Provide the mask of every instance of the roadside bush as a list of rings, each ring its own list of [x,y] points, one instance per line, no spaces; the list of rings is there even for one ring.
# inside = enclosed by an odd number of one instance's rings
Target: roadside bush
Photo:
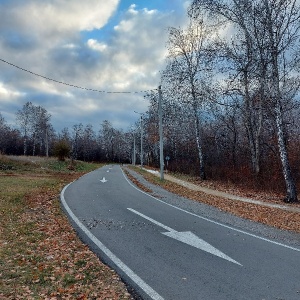
[[[70,147],[66,141],[62,140],[57,142],[54,145],[54,154],[57,158],[58,157],[59,162],[60,161],[65,161],[65,158],[69,156],[70,152]]]

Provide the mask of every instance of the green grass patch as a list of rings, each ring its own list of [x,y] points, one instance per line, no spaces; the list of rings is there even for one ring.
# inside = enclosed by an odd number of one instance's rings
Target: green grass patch
[[[38,295],[39,291],[42,287],[49,286],[49,290],[56,290],[52,282],[53,280],[52,267],[44,267],[45,255],[39,255],[40,250],[39,245],[45,241],[45,234],[39,230],[38,223],[43,222],[47,223],[47,212],[56,215],[57,221],[65,217],[61,211],[58,199],[51,200],[51,205],[44,203],[43,193],[48,192],[58,196],[61,189],[64,184],[68,183],[68,174],[72,175],[85,173],[99,168],[102,165],[82,162],[76,162],[73,164],[74,168],[70,170],[70,161],[60,162],[55,159],[42,159],[40,158],[36,160],[26,157],[24,162],[20,157],[11,159],[8,157],[0,156],[0,269],[0,298],[6,295],[6,299],[14,299],[14,293],[18,293],[16,286],[28,286],[34,295]],[[66,274],[63,278],[63,285],[68,286],[75,283],[75,279],[72,275]],[[87,262],[78,260],[78,265],[84,267]],[[71,182],[74,177],[70,177]],[[51,206],[51,213],[49,210]]]
[[[63,172],[69,173],[70,172],[89,172],[94,170],[104,165],[101,164],[91,163],[79,161],[73,161],[69,160],[63,161],[59,161],[56,159],[53,159],[46,161],[40,166],[43,168],[47,169],[48,171]]]
[[[63,281],[63,286],[66,287],[68,286],[76,283],[76,280],[74,276],[75,275],[69,274],[68,273],[64,275],[63,279],[62,283]]]
[[[75,262],[75,265],[80,268],[85,267],[87,263],[85,260],[79,260]]]
[[[64,161],[60,161],[56,158],[52,157],[39,157],[17,156],[6,156],[0,155],[0,173],[5,174],[16,174],[14,173],[22,174],[30,172],[34,172],[36,174],[47,174],[55,172],[61,172],[65,173],[74,172],[89,172],[104,165],[102,164],[91,163],[79,161],[72,161],[68,159]]]

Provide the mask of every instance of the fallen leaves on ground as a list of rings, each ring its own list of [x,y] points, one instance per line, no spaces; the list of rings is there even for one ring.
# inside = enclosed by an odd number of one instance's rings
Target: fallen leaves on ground
[[[61,211],[58,191],[54,188],[45,190],[41,192],[26,196],[26,208],[22,213],[14,215],[7,221],[6,228],[1,228],[1,235],[0,246],[1,250],[0,271],[0,300],[17,299],[47,299],[51,300],[60,299],[76,299],[80,300],[91,299],[133,299],[116,273],[99,261],[98,257],[92,252],[80,241],[65,215]],[[67,177],[69,182],[76,178]],[[61,188],[65,183],[65,178],[63,178]],[[9,233],[10,228],[15,231]],[[7,232],[3,237],[2,232]]]
[[[225,211],[240,217],[281,229],[293,231],[300,233],[300,213],[287,211],[277,208],[273,208],[260,205],[227,199],[206,194],[206,193],[191,190],[175,183],[168,181],[159,182],[155,176],[146,172],[142,172],[136,168],[134,168],[134,172],[139,172],[146,180],[154,184],[161,185],[164,189],[181,196],[213,206],[223,211]],[[248,190],[243,192],[241,188],[238,191],[238,193],[234,193],[234,188],[227,185],[221,185],[219,190],[229,192],[230,190],[232,194],[237,194],[240,196],[254,195],[255,193]],[[126,172],[127,176],[141,189],[149,193],[149,189],[139,182],[136,177],[135,177],[128,172]],[[260,200],[265,199],[271,202],[278,204],[279,200],[274,200],[274,195],[265,193],[265,198],[262,193],[255,198]],[[214,189],[218,190],[218,183],[214,182]],[[284,204],[281,201],[280,204]]]

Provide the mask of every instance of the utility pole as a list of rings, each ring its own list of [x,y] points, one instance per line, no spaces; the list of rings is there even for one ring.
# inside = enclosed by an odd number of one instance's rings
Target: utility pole
[[[144,114],[136,111],[134,111],[135,113],[140,114],[140,119],[141,135],[141,147],[140,156],[141,164],[141,168],[143,168],[143,117],[142,117],[143,115]]]
[[[162,95],[161,86],[159,86],[158,89],[159,94],[158,101],[158,105],[159,123],[159,131],[160,149],[160,179],[163,180],[164,180],[164,165],[163,146],[163,134],[162,115]]]
[[[141,164],[141,168],[143,168],[143,119],[142,114],[140,118],[141,134],[141,158],[140,156]]]
[[[133,146],[133,164],[135,167],[136,163],[136,146],[135,131],[133,134],[134,141]]]

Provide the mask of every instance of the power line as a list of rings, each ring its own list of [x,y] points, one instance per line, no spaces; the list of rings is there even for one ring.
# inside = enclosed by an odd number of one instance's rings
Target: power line
[[[142,91],[123,91],[125,92],[110,91],[100,90],[83,87],[60,81],[41,75],[26,69],[18,66],[5,60],[0,58],[0,61],[16,68],[23,71],[35,76],[57,83],[75,88],[88,91],[103,93],[110,94],[132,94],[145,93],[150,92],[158,89],[153,89]]]

